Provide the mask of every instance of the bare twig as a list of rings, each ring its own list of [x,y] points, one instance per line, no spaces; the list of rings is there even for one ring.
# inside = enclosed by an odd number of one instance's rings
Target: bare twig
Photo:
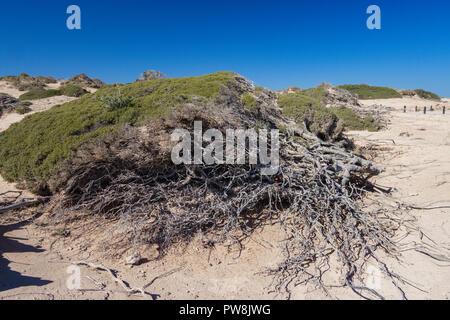
[[[128,285],[128,284],[118,277],[116,275],[114,271],[102,265],[95,264],[87,261],[78,261],[71,263],[74,265],[85,265],[98,270],[105,271],[110,275],[113,280],[123,287],[125,291],[129,294],[141,293],[142,296],[151,296],[151,295],[145,292],[144,289],[140,288],[133,288]]]

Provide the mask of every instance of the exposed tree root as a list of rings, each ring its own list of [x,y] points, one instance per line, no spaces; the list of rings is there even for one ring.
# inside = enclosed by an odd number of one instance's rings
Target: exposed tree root
[[[139,293],[145,297],[150,296],[152,295],[144,291],[144,289],[140,288],[133,288],[128,285],[128,284],[118,277],[114,271],[102,265],[95,264],[87,261],[75,261],[77,262],[72,262],[72,264],[78,266],[83,265],[88,266],[95,269],[103,271],[106,271],[114,281],[115,282],[119,284],[126,292],[128,295]]]
[[[391,271],[376,253],[380,249],[392,256],[399,257],[401,252],[392,237],[405,222],[375,200],[368,204],[365,196],[375,190],[367,179],[383,171],[370,162],[336,145],[324,142],[287,120],[286,129],[280,140],[280,171],[276,177],[261,176],[261,166],[241,165],[173,165],[167,149],[158,145],[160,128],[149,127],[147,135],[140,130],[129,128],[118,134],[84,148],[64,168],[64,188],[56,200],[61,214],[74,211],[89,212],[118,220],[117,226],[130,234],[136,243],[157,243],[163,251],[176,242],[187,242],[200,233],[211,243],[219,242],[235,244],[250,236],[254,229],[269,222],[277,221],[286,235],[284,260],[280,265],[264,272],[274,278],[271,287],[277,292],[290,292],[291,287],[313,281],[327,292],[327,286],[322,277],[330,268],[330,257],[336,257],[344,279],[342,283],[364,298],[384,298],[374,290],[360,285],[368,261],[375,261],[380,269],[405,298],[401,285],[408,282]],[[222,128],[221,123],[200,113],[195,115],[195,120],[201,120],[212,128]],[[192,129],[193,118],[178,122]]]

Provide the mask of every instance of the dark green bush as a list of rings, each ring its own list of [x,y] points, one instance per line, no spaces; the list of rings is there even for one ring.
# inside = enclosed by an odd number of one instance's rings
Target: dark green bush
[[[51,97],[56,96],[60,96],[62,95],[70,97],[81,97],[89,92],[82,88],[75,85],[68,85],[58,88],[60,89],[53,89],[43,90],[45,89],[32,90],[20,96],[20,99],[24,101],[42,99]]]
[[[26,106],[22,106],[20,107],[15,110],[16,112],[17,113],[22,115],[28,113],[32,111],[32,109],[30,107]]]
[[[340,119],[344,122],[345,127],[350,130],[362,131],[366,130],[372,132],[380,130],[378,126],[372,117],[368,116],[363,119],[356,114],[351,108],[343,107],[338,108],[330,108],[329,110],[333,113]]]
[[[62,95],[64,95],[70,97],[80,97],[84,95],[89,93],[88,91],[78,86],[74,85],[66,85],[68,86],[64,86],[59,89]]]
[[[368,117],[362,118],[356,114],[354,110],[346,107],[336,108],[327,108],[316,99],[309,96],[303,95],[303,91],[300,93],[294,93],[281,96],[278,101],[279,106],[283,109],[283,113],[287,116],[296,120],[299,124],[306,122],[310,130],[324,140],[335,139],[339,138],[344,128],[351,130],[361,130],[376,131],[379,129],[372,117]],[[308,89],[309,93],[316,97],[320,97],[320,87],[312,89]]]
[[[62,95],[61,91],[56,89],[51,89],[47,90],[32,90],[20,96],[19,99],[24,101],[42,99],[51,97],[55,96],[59,96]]]
[[[249,94],[244,94],[242,97],[242,101],[246,108],[253,111],[254,110],[255,110],[257,102],[256,98]]]
[[[325,87],[323,84],[314,88],[306,89],[300,91],[299,93],[310,97],[315,99],[319,101],[321,101],[321,100],[325,94]]]

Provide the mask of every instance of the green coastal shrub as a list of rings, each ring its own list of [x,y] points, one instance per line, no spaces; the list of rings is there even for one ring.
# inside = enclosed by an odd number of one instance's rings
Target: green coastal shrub
[[[346,128],[350,130],[361,131],[367,131],[374,132],[379,130],[379,127],[371,116],[368,116],[363,119],[356,114],[351,108],[343,107],[338,108],[330,108],[329,110],[333,113],[340,119],[342,120]]]
[[[432,92],[421,89],[417,89],[413,91],[420,97],[424,99],[432,100],[436,101],[440,101],[442,99],[438,95]]]
[[[399,98],[403,98],[402,94],[391,88],[385,87],[369,86],[371,85],[362,84],[360,85],[342,85],[338,87],[348,91],[351,93],[356,94],[361,99],[380,99]]]
[[[133,99],[132,97],[121,94],[120,87],[115,93],[99,97],[99,101],[101,101],[103,107],[108,109],[113,110],[124,108],[130,105]]]
[[[245,107],[250,110],[255,110],[257,103],[257,102],[256,98],[249,94],[244,94],[242,97],[242,101]]]
[[[21,115],[26,114],[32,111],[32,109],[28,106],[22,106],[20,107],[15,110],[16,112],[17,113]]]
[[[45,184],[65,160],[69,159],[81,145],[116,131],[124,125],[143,125],[150,119],[154,119],[170,113],[173,108],[187,103],[194,99],[200,98],[211,101],[217,98],[225,86],[232,88],[231,84],[234,80],[230,72],[221,72],[197,77],[150,80],[138,82],[120,86],[121,95],[134,97],[133,103],[118,109],[106,108],[102,105],[101,97],[115,95],[118,89],[114,86],[105,87],[92,94],[87,94],[78,99],[59,106],[55,106],[49,110],[27,116],[21,122],[13,124],[8,130],[0,133],[0,172],[7,181],[24,182],[31,189]]]
[[[62,95],[70,97],[81,97],[89,92],[84,89],[74,85],[70,85],[62,87],[58,89],[39,89],[31,90],[27,93],[23,94],[19,97],[20,100],[25,101],[35,100],[49,98],[55,96],[60,96]]]
[[[317,100],[299,93],[290,93],[292,94],[282,95],[278,100],[278,105],[282,108],[284,115],[295,120],[299,125],[306,123],[309,130],[318,136],[323,140],[334,140],[339,138],[343,131],[343,125],[339,118]]]
[[[84,95],[89,93],[88,91],[78,86],[74,85],[69,85],[61,87],[60,88],[61,95],[62,95],[70,97],[80,97]]]
[[[32,90],[26,93],[22,94],[19,98],[20,100],[25,101],[42,99],[49,98],[54,96],[58,96],[62,95],[61,91],[57,89],[50,89],[46,90]]]
[[[332,108],[328,108],[321,104],[319,100],[303,94],[304,90],[300,92],[284,95],[278,99],[278,105],[282,108],[285,115],[296,120],[300,124],[306,122],[311,131],[323,139],[326,140],[339,138],[344,129],[353,130],[360,130],[375,131],[379,130],[378,126],[372,117],[368,117],[362,118],[356,114],[354,110],[348,107]],[[311,90],[308,92],[316,97],[320,97],[320,88],[319,91]]]

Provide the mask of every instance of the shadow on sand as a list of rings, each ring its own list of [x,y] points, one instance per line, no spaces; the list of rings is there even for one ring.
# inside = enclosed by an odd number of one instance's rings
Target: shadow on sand
[[[10,262],[4,256],[5,253],[37,253],[45,251],[22,243],[17,240],[24,240],[3,236],[8,232],[19,229],[28,224],[27,221],[5,226],[0,226],[0,293],[9,290],[22,287],[37,286],[43,286],[53,282],[48,280],[44,280],[40,278],[25,276],[18,272],[11,270],[9,266]]]

